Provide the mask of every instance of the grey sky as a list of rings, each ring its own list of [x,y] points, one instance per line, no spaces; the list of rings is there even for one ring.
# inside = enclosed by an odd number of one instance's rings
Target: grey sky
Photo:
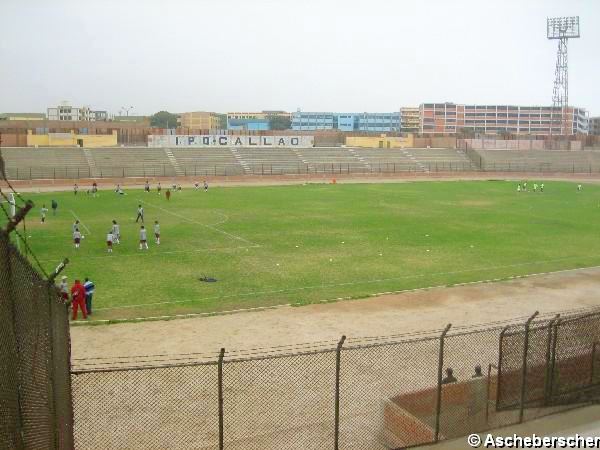
[[[570,103],[600,115],[600,0],[412,0],[408,1],[374,0],[211,0],[56,0],[50,1],[0,0],[0,112],[41,112],[63,100],[117,113],[121,106],[133,105],[135,114],[148,114],[163,108],[175,112],[205,110],[222,112],[261,109],[352,111],[390,111],[424,102],[550,104],[557,42],[545,40],[546,16],[581,15],[582,39],[571,41],[569,49],[570,75]]]

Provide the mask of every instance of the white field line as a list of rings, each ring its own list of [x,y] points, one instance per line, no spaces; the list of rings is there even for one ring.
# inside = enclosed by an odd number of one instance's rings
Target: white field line
[[[254,247],[260,247],[260,245],[241,237],[227,232],[211,225],[204,224],[177,213],[175,213],[159,206],[145,201],[140,199],[138,199],[139,202],[156,208],[164,212],[172,215],[179,218],[187,221],[201,226],[225,235],[229,237],[246,243]],[[229,219],[227,216],[227,220]]]
[[[113,253],[108,254],[106,252],[102,255],[97,255],[85,256],[85,259],[113,259],[125,257],[134,257],[138,256],[145,257],[152,257],[166,255],[197,253],[216,251],[239,250],[253,248],[257,248],[257,246],[238,246],[234,247],[223,247],[203,248],[199,248],[192,250],[161,251],[157,253],[153,253],[150,251],[146,252],[126,253],[125,254]],[[40,263],[53,262],[57,260],[39,260]]]
[[[73,210],[70,210],[71,213],[77,221],[78,219],[80,223],[86,231],[87,233],[91,235],[92,234],[90,230],[80,219],[75,213]]]
[[[429,276],[448,275],[495,270],[500,269],[527,266],[545,263],[562,261],[570,259],[583,258],[582,256],[574,256],[548,260],[542,260],[534,262],[524,263],[519,263],[506,265],[442,272],[409,275],[398,277],[338,283],[325,284],[299,287],[295,288],[249,292],[236,294],[213,296],[187,300],[179,300],[169,301],[101,308],[96,308],[96,310],[105,310],[128,309],[142,307],[163,305],[167,304],[190,303],[199,301],[225,299],[229,298],[246,297],[267,294],[279,294],[334,287],[349,286],[364,284],[372,284],[391,281],[422,278]],[[467,284],[484,283],[515,278],[566,272],[594,268],[600,268],[600,266],[591,266],[591,267],[545,272],[533,274],[519,275],[503,278],[491,279],[475,281],[461,284]],[[380,293],[366,294],[366,296],[382,295],[392,293],[408,292],[447,286],[448,285],[441,285],[425,288],[419,288],[396,291],[392,291]]]
[[[194,313],[154,316],[130,318],[104,319],[88,321],[80,321],[72,322],[71,325],[84,326],[92,324],[124,322],[138,322],[162,320],[199,317],[206,317],[267,310],[283,308],[292,306],[291,303],[269,306],[210,312],[202,313]],[[441,285],[376,293],[366,294],[365,298],[370,297],[376,297],[385,295],[418,292],[451,287],[482,284],[486,284],[499,281],[528,278],[537,276],[541,276],[592,269],[598,269],[600,266],[592,266],[588,267],[521,275],[510,276],[502,279],[486,280],[475,281],[448,285]],[[323,303],[329,303],[333,301],[351,300],[354,297],[347,296],[320,300],[312,304]],[[105,310],[112,308],[104,308]]]

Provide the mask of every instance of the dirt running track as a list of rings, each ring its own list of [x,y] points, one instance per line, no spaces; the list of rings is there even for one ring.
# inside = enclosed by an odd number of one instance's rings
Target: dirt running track
[[[72,346],[74,358],[107,357],[114,362],[117,356],[148,354],[211,353],[215,356],[220,348],[245,349],[326,340],[334,342],[344,333],[352,338],[441,328],[451,321],[455,326],[484,323],[527,316],[536,310],[545,313],[571,309],[600,306],[600,267],[522,278],[505,282],[430,289],[368,299],[189,319],[72,328]],[[208,365],[102,372],[82,372],[72,377],[75,417],[75,435],[78,448],[142,449],[147,448],[190,449],[217,449],[217,365]],[[332,416],[335,352],[329,352],[271,359],[237,360],[224,365],[225,448],[232,450],[321,450],[332,445]],[[434,386],[439,341],[435,339],[375,349],[367,348],[345,352],[341,381],[344,402],[340,414],[340,448],[382,450],[387,448],[381,414],[383,402],[396,394]],[[497,333],[488,333],[471,344],[469,335],[447,343],[446,362],[461,379],[469,376],[476,364],[488,365],[497,361]],[[86,361],[75,360],[77,366]]]
[[[542,313],[596,306],[600,306],[600,268],[589,268],[544,275],[538,275],[504,282],[476,284],[447,288],[438,288],[372,298],[298,307],[283,307],[275,309],[199,318],[90,327],[85,326],[71,327],[73,358],[82,358],[165,353],[172,354],[197,352],[217,354],[221,347],[228,349],[243,349],[328,340],[337,340],[344,334],[350,337],[373,336],[443,328],[448,323],[458,326],[483,323],[528,316],[538,309]]]

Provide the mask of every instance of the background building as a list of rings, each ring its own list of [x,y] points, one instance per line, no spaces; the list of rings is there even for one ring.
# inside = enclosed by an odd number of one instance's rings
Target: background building
[[[600,116],[596,117],[589,118],[589,134],[593,135],[600,136]]]
[[[48,120],[69,121],[104,121],[108,119],[108,115],[107,111],[94,111],[90,108],[86,106],[80,107],[74,107],[64,101],[62,104],[56,107],[51,107],[47,108],[47,116]]]
[[[425,134],[432,133],[445,133],[470,132],[486,134],[499,134],[508,133],[518,135],[560,135],[587,134],[589,127],[587,115],[584,109],[572,107],[567,108],[567,116],[562,120],[560,109],[549,106],[480,105],[459,105],[452,103],[428,103],[420,105],[420,132]]]
[[[181,127],[186,128],[202,130],[217,130],[226,128],[226,123],[223,123],[223,115],[212,112],[205,112],[200,111],[196,112],[189,112],[181,113],[179,121]]]
[[[400,112],[388,113],[347,113],[325,112],[312,112],[296,111],[292,116],[291,127],[295,130],[336,130],[349,132],[354,131],[377,132],[400,132]]]
[[[360,131],[373,132],[401,132],[401,112],[387,113],[365,113],[367,112],[358,115],[357,129]]]
[[[46,120],[46,115],[42,113],[0,113],[0,120],[13,121],[29,120],[31,121],[42,120]]]
[[[227,114],[227,129],[232,130],[246,130],[250,131],[269,130],[269,122],[265,113],[261,112],[231,112]]]
[[[403,107],[400,112],[401,116],[401,132],[406,133],[419,133],[420,129],[420,114],[419,107]]]

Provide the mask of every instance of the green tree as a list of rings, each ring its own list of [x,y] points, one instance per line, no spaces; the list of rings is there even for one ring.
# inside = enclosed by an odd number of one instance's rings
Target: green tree
[[[177,128],[177,120],[179,116],[175,114],[171,113],[167,111],[159,111],[150,117],[150,124],[152,127],[163,128]]]
[[[268,118],[271,131],[272,130],[286,130],[291,128],[291,118],[284,116],[273,115]]]

